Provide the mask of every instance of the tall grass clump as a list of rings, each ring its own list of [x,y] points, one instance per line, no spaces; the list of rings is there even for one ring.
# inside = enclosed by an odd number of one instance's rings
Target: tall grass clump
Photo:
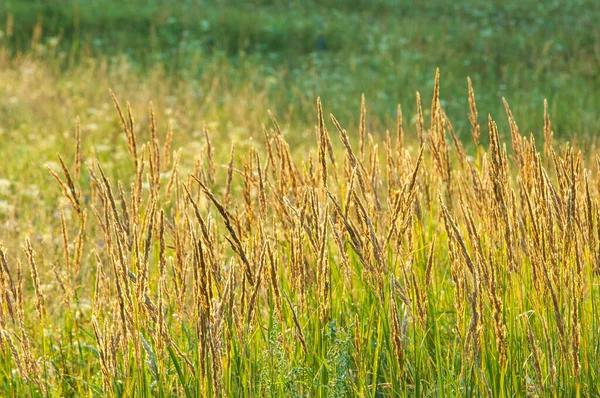
[[[53,184],[56,200],[42,222],[19,225],[19,205],[2,220],[20,229],[3,235],[0,252],[0,388],[5,396],[561,396],[599,396],[597,352],[600,255],[599,160],[596,148],[554,143],[548,107],[544,102],[543,139],[521,132],[506,100],[509,146],[491,115],[485,120],[478,114],[473,84],[466,85],[473,142],[466,144],[458,138],[440,100],[440,85],[437,71],[430,109],[423,111],[424,99],[418,92],[415,129],[409,131],[399,105],[395,128],[381,133],[369,130],[367,101],[362,97],[359,126],[346,126],[316,100],[313,151],[295,152],[288,140],[293,133],[278,123],[274,112],[258,137],[239,143],[214,136],[206,125],[202,131],[204,146],[192,154],[173,148],[177,133],[158,119],[151,102],[146,116],[138,120],[131,106],[111,91],[120,136],[114,137],[126,156],[95,152],[81,134],[79,119],[72,135],[72,148],[57,156],[44,183]]]

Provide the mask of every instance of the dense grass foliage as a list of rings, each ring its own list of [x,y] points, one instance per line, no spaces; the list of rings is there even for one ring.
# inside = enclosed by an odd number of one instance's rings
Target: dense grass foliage
[[[58,54],[63,67],[92,58],[126,56],[139,73],[160,66],[171,74],[191,80],[202,78],[217,65],[233,79],[243,81],[247,74],[238,74],[238,69],[251,71],[255,84],[254,91],[272,96],[269,106],[283,114],[290,108],[296,110],[295,117],[305,125],[310,123],[311,105],[319,94],[340,118],[356,121],[356,99],[364,92],[369,100],[373,122],[395,120],[395,104],[401,102],[413,113],[415,91],[431,87],[431,71],[442,65],[446,79],[446,110],[453,119],[458,132],[468,134],[468,123],[464,117],[465,102],[464,77],[469,75],[479,88],[479,104],[483,112],[497,114],[502,111],[500,97],[505,96],[510,100],[524,131],[534,131],[542,119],[541,101],[547,97],[558,136],[597,133],[599,100],[592,90],[600,84],[598,73],[600,46],[597,18],[600,13],[600,3],[594,0],[552,1],[431,1],[297,1],[164,1],[153,0],[19,1],[11,0],[0,3],[0,29],[12,55],[32,49],[40,54]]]
[[[46,1],[0,1],[0,393],[3,397],[187,396],[383,397],[392,396],[599,396],[600,161],[597,144],[600,38],[597,26],[599,1],[522,1],[261,0],[247,1],[104,0]]]
[[[81,124],[74,126],[70,148],[48,165],[43,183],[55,200],[27,223],[23,220],[40,206],[26,202],[4,202],[0,273],[1,321],[0,385],[6,396],[102,396],[426,396],[598,395],[597,354],[599,223],[597,150],[553,145],[553,127],[547,112],[542,125],[543,142],[522,134],[505,102],[513,155],[509,155],[493,119],[480,125],[474,92],[469,85],[469,115],[473,144],[467,148],[458,139],[440,101],[437,74],[428,118],[419,106],[413,139],[400,112],[395,127],[381,140],[368,127],[367,103],[363,100],[358,128],[346,130],[334,116],[326,118],[320,100],[316,102],[313,149],[301,157],[291,151],[287,136],[274,115],[259,139],[231,145],[229,157],[219,158],[216,148],[224,144],[204,128],[200,150],[190,154],[173,148],[173,130],[156,117],[153,105],[139,123],[131,109],[112,97],[121,132],[108,155],[95,152],[94,146],[83,144]],[[40,193],[24,193],[9,179],[1,179],[3,198],[40,197]],[[489,146],[480,143],[488,135]]]

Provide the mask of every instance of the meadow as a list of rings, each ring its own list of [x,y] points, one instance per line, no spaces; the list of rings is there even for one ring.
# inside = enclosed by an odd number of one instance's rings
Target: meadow
[[[0,5],[0,395],[9,397],[148,396],[420,397],[599,396],[600,158],[595,136],[599,120],[597,87],[600,38],[595,22],[600,12],[597,2],[450,2],[340,1],[148,1],[91,0],[83,2],[7,1]]]

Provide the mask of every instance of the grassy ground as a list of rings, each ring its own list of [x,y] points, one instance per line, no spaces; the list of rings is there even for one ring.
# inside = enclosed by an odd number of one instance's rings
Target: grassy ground
[[[0,368],[2,396],[526,396],[598,396],[598,283],[600,251],[599,173],[594,135],[598,120],[596,92],[600,38],[595,22],[599,6],[593,1],[551,2],[419,2],[398,4],[390,1],[119,2],[93,0],[82,2],[3,2],[0,9],[0,31]],[[471,76],[476,94],[469,99],[466,76]],[[421,92],[422,108],[416,108],[415,91]],[[441,84],[433,77],[437,66],[441,67]]]
[[[431,89],[432,74],[436,67],[441,67],[445,82],[444,89],[445,106],[458,131],[468,135],[468,121],[465,116],[466,76],[470,76],[479,92],[481,113],[503,114],[500,98],[504,95],[514,105],[516,117],[524,131],[536,131],[542,116],[542,100],[548,98],[557,135],[596,134],[598,99],[592,89],[598,85],[599,39],[596,17],[600,12],[600,4],[592,0],[535,2],[531,0],[484,2],[469,0],[449,2],[443,0],[398,2],[385,0],[350,2],[335,0],[314,2],[294,1],[135,1],[92,0],[65,2],[8,1],[0,5],[0,22],[12,15],[12,35],[3,34],[13,52],[31,48],[33,33],[38,25],[41,36],[34,46],[41,52],[49,52],[54,45],[67,66],[74,60],[84,62],[90,57],[126,54],[136,69],[147,70],[157,66],[185,79],[197,79],[226,57],[228,61],[220,68],[233,79],[244,81],[248,75],[238,73],[239,67],[253,74],[253,90],[263,94],[270,107],[291,115],[298,124],[310,123],[311,105],[317,95],[329,102],[340,117],[355,118],[361,93],[365,93],[371,105],[372,120],[394,121],[395,103],[402,103],[411,114],[415,108],[414,91]],[[507,126],[504,118],[498,117],[501,127]]]

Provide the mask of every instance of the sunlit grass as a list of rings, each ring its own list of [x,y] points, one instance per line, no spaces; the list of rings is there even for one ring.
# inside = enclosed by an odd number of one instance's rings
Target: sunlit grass
[[[437,79],[428,117],[417,115],[415,131],[401,117],[382,141],[368,126],[369,114],[363,110],[359,129],[345,129],[341,120],[325,118],[319,101],[314,111],[315,127],[307,153],[291,151],[288,140],[296,130],[283,131],[274,113],[262,136],[218,138],[207,126],[194,149],[168,131],[165,111],[155,113],[160,99],[143,112],[119,101],[90,114],[107,120],[90,133],[83,119],[66,134],[62,155],[46,163],[47,170],[27,171],[20,177],[7,169],[2,179],[3,221],[1,282],[2,320],[1,386],[6,395],[229,396],[419,396],[598,395],[595,354],[597,303],[598,214],[596,149],[553,145],[552,121],[547,117],[542,127],[545,140],[536,144],[520,132],[507,107],[512,150],[509,155],[492,118],[484,125],[472,95],[470,105],[474,142],[467,147],[456,137],[439,99]],[[106,152],[98,147],[107,135],[112,137]],[[122,131],[113,136],[115,118]],[[480,136],[491,144],[477,144]]]
[[[389,1],[260,2],[209,6],[201,2],[123,2],[91,0],[85,8],[76,3],[3,2],[0,6],[0,376],[1,396],[369,396],[598,396],[598,277],[600,260],[599,171],[595,133],[597,126],[595,1],[484,4],[472,1],[397,4]],[[430,75],[441,64],[442,84]]]

